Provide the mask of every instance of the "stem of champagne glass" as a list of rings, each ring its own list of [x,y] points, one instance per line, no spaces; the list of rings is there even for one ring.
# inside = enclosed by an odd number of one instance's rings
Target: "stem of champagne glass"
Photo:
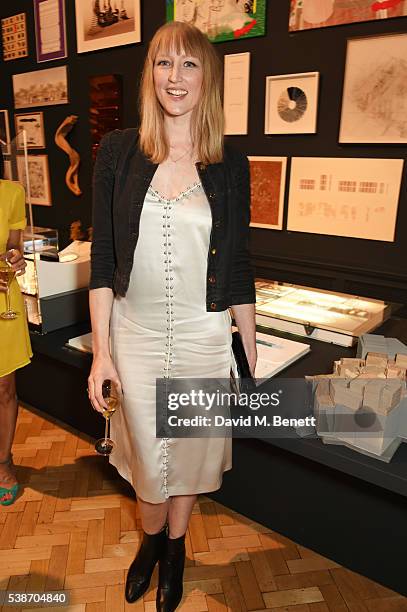
[[[10,286],[8,283],[6,293],[6,312],[10,312],[11,308],[10,297]]]
[[[105,419],[105,441],[107,440],[108,436],[108,428],[109,420],[106,416]]]

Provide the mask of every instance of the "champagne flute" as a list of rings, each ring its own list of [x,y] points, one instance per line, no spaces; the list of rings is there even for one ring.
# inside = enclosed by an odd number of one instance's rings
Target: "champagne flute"
[[[102,383],[102,394],[108,407],[103,410],[103,415],[105,419],[105,436],[96,441],[95,445],[95,449],[98,453],[106,456],[111,454],[115,447],[115,443],[109,436],[109,431],[110,419],[119,407],[120,404],[116,385],[111,380],[107,379]]]
[[[19,313],[11,309],[10,292],[10,286],[15,276],[15,273],[8,259],[6,259],[4,264],[0,267],[0,287],[6,289],[6,311],[0,313],[1,319],[7,320],[11,320],[16,319]]]

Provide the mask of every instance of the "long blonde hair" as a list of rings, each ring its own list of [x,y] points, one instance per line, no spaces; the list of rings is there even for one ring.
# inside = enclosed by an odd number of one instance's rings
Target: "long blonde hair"
[[[222,64],[212,45],[204,34],[195,26],[182,22],[174,21],[167,23],[158,29],[150,43],[143,70],[140,92],[140,147],[145,156],[155,163],[162,163],[169,155],[169,145],[164,128],[164,112],[156,96],[153,75],[154,62],[159,52],[192,55],[200,61],[203,71],[203,79],[200,99],[193,111],[191,119],[191,139],[200,163],[208,164],[220,162],[223,158],[224,119],[221,95],[222,73]]]

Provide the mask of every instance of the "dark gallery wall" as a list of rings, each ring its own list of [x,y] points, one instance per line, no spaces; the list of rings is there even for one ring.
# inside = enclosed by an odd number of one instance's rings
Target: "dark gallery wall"
[[[392,19],[288,33],[289,0],[268,0],[266,36],[216,44],[216,49],[221,55],[246,51],[251,51],[249,130],[248,136],[229,137],[246,155],[348,157],[406,158],[406,147],[398,145],[339,145],[338,138],[347,38],[407,31],[407,18]],[[123,127],[134,126],[137,122],[137,97],[140,74],[148,43],[157,27],[165,21],[165,0],[141,0],[143,43],[77,55],[76,45],[74,0],[66,0],[68,59],[36,64],[33,7],[31,0],[3,0],[0,5],[0,18],[26,11],[28,21],[29,57],[1,64],[0,108],[9,109],[11,129],[14,136],[14,115],[11,74],[67,64],[70,104],[43,107],[47,146],[45,152],[49,157],[53,206],[49,207],[35,206],[35,224],[59,229],[62,247],[68,242],[70,223],[80,219],[85,230],[91,223],[91,178],[92,168],[89,123],[89,77],[105,74],[120,74],[123,81]],[[405,235],[407,224],[406,171],[405,167],[394,243],[253,228],[251,232],[251,249],[257,274],[270,278],[400,301],[407,301],[407,241]],[[266,75],[320,71],[320,89],[317,133],[309,135],[264,136],[264,104]],[[68,114],[79,115],[79,121],[70,136],[71,145],[81,154],[80,184],[84,194],[77,199],[65,186],[64,177],[67,166],[67,157],[54,143],[55,129]]]

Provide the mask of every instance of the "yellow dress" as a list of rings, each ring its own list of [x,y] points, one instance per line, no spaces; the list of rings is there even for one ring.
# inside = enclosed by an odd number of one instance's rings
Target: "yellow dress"
[[[23,298],[16,278],[14,278],[10,287],[11,308],[21,313],[15,320],[5,320],[0,318],[0,378],[29,363],[32,353]],[[25,200],[25,193],[22,185],[6,180],[0,180],[0,254],[3,254],[6,250],[10,230],[23,230],[26,225]],[[6,308],[6,296],[5,292],[0,292],[0,312],[4,312]]]

